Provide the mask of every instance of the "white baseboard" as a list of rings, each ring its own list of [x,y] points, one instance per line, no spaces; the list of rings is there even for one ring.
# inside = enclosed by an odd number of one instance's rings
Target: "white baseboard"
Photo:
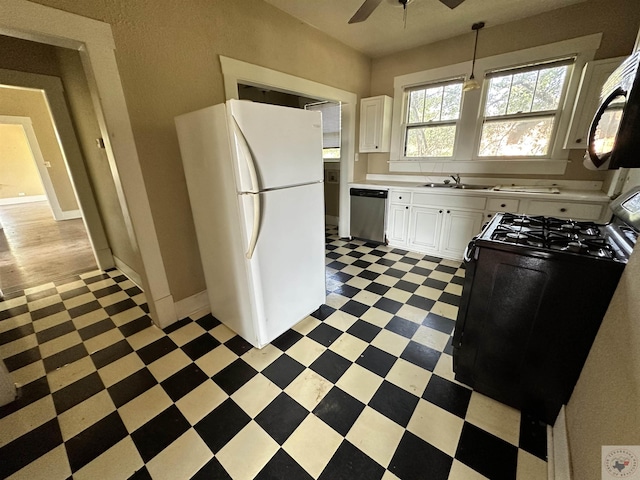
[[[113,258],[115,265],[115,267],[119,270],[131,280],[137,286],[142,289],[142,284],[141,277],[129,266],[117,257],[114,254]]]
[[[26,203],[36,202],[43,201],[47,201],[46,195],[32,195],[30,196],[24,196],[4,198],[0,199],[0,205],[8,205]]]
[[[176,314],[178,319],[183,319],[189,317],[193,319],[201,318],[201,317],[210,312],[210,307],[206,289],[205,290],[175,303]]]
[[[339,216],[325,215],[325,224],[332,225],[339,225]]]
[[[563,405],[553,427],[548,427],[548,480],[572,480],[568,434],[566,422],[566,409]]]
[[[60,211],[59,218],[56,219],[58,220],[68,220],[73,219],[82,218],[81,210],[77,209],[78,210]]]

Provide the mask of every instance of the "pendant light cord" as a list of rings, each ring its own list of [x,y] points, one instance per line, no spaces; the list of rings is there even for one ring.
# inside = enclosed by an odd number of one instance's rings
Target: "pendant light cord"
[[[474,73],[476,57],[477,46],[479,30],[480,27],[476,29],[476,33],[475,40],[473,57],[472,62],[472,69],[470,77],[470,79],[474,79]]]

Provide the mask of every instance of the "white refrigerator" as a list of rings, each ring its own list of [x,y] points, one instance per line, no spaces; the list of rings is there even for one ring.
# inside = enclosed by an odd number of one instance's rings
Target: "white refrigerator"
[[[325,247],[323,174],[321,117],[319,112],[234,100],[179,116],[175,120],[211,312],[215,317],[257,348],[263,347],[320,307],[325,301]]]

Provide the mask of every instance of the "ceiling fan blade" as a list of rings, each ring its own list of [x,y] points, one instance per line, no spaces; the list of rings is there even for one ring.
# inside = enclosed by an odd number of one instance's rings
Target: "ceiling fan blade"
[[[460,5],[465,0],[440,0],[441,4],[442,3],[451,9],[453,9]]]
[[[370,15],[378,6],[382,0],[365,0],[364,2],[349,21],[349,24],[362,22],[367,19]]]

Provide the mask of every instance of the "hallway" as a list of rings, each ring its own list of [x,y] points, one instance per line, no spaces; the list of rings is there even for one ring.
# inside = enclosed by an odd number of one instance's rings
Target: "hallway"
[[[0,287],[5,295],[73,275],[97,269],[96,263],[82,219],[55,221],[47,201],[0,206],[0,271]]]

